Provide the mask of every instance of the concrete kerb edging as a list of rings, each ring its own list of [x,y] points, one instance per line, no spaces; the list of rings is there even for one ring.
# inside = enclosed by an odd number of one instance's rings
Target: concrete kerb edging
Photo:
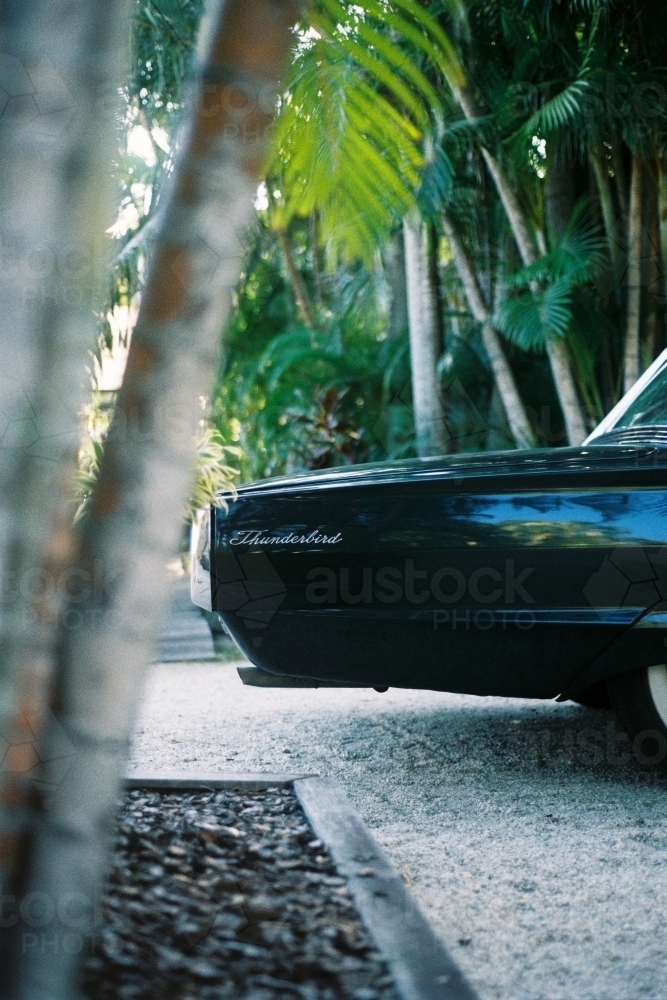
[[[223,772],[208,772],[168,770],[142,771],[129,771],[125,777],[125,787],[131,790],[140,788],[168,791],[200,791],[209,788],[214,790],[237,789],[248,791],[261,791],[270,788],[282,788],[292,786],[294,781],[315,776],[283,773]]]
[[[365,826],[341,787],[332,779],[315,776],[278,773],[163,771],[136,771],[126,775],[125,784],[128,789],[150,789],[168,791],[191,791],[207,789],[235,789],[253,791],[292,786],[316,836],[325,844],[341,876],[345,877],[359,914],[379,950],[386,956],[400,1000],[479,1000],[436,935],[387,857]]]

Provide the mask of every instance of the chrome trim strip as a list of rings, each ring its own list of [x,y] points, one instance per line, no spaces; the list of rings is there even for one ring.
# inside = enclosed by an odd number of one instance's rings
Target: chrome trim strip
[[[661,610],[662,611],[650,612],[648,613],[637,623],[636,628],[667,628],[667,611]]]
[[[667,350],[666,348],[637,381],[583,442],[584,447],[614,427],[616,423],[649,383],[667,362]]]

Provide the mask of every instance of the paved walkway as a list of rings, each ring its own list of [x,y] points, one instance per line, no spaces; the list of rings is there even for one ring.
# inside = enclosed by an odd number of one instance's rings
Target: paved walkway
[[[628,756],[608,713],[592,713],[574,705],[400,691],[268,690],[243,688],[231,664],[174,664],[153,666],[135,741],[133,763],[164,767],[312,771],[337,777],[413,889],[424,909],[483,1000],[664,1000],[667,995],[667,950],[664,937],[667,912],[667,783],[643,772]]]
[[[172,585],[172,598],[170,608],[160,642],[157,658],[157,662],[194,661],[215,660],[216,656],[211,631],[202,612],[190,599],[190,577],[184,576],[175,580]]]

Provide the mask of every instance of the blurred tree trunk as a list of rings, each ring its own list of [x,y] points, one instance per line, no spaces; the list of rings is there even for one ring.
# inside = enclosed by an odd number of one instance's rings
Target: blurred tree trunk
[[[469,307],[475,319],[481,324],[483,341],[492,369],[496,386],[498,390],[511,432],[517,447],[522,448],[535,446],[535,438],[512,372],[503,350],[499,335],[493,326],[488,306],[485,301],[477,276],[452,218],[445,213],[442,219],[444,232],[448,240],[458,274],[464,288]]]
[[[315,322],[313,305],[303,276],[297,267],[294,258],[288,234],[284,229],[278,229],[277,234],[291,287],[293,292],[299,316],[304,325],[314,330]]]
[[[644,198],[644,166],[639,153],[633,153],[628,228],[628,273],[627,314],[624,353],[623,384],[626,393],[640,376],[640,340],[641,318],[643,204]]]
[[[3,12],[1,44],[5,104],[0,121],[0,242],[4,257],[0,277],[0,344],[7,367],[0,377],[0,407],[3,437],[0,455],[0,559],[2,567],[2,613],[0,617],[0,756],[3,760],[0,823],[0,883],[7,889],[15,879],[18,853],[27,843],[33,818],[28,805],[35,792],[35,761],[34,736],[47,714],[47,688],[52,676],[56,626],[67,592],[91,585],[89,580],[76,580],[66,572],[72,550],[73,483],[79,446],[79,412],[90,393],[86,364],[97,337],[94,311],[107,278],[111,246],[104,232],[113,221],[111,169],[115,148],[114,114],[118,112],[118,90],[124,77],[130,3],[122,0],[101,4],[88,0],[24,1]],[[6,924],[1,924],[0,967],[8,968]]]
[[[73,606],[81,614],[82,628],[59,630],[53,721],[41,740],[41,756],[48,761],[63,729],[76,751],[68,772],[55,788],[34,832],[23,888],[77,909],[77,932],[85,937],[94,930],[94,906],[103,872],[145,665],[149,663],[168,590],[165,564],[178,547],[182,531],[182,510],[191,482],[200,395],[208,391],[216,371],[220,337],[244,255],[243,234],[251,220],[258,176],[265,158],[268,132],[298,10],[293,0],[231,0],[215,8],[176,163],[163,206],[127,366],[90,511],[77,539],[70,570],[102,581]],[[77,957],[61,947],[53,951],[35,949],[20,956],[21,922],[14,928],[20,976],[8,994],[13,997],[70,1000],[76,995]],[[48,927],[50,938],[62,941],[72,930],[72,910],[58,906]]]
[[[390,293],[388,335],[389,339],[396,339],[409,329],[405,250],[403,231],[398,231],[393,236],[386,249],[386,270]]]
[[[547,340],[546,349],[555,386],[565,422],[568,439],[571,445],[581,444],[587,434],[586,423],[577,391],[567,344],[563,338]],[[500,163],[487,148],[482,147],[482,155],[498,192],[515,239],[524,267],[536,262],[542,255],[531,230],[530,223],[523,210],[513,186]],[[456,97],[467,120],[475,120],[480,116],[472,89],[468,87],[456,91]]]
[[[437,366],[441,350],[439,325],[437,314],[437,294],[434,285],[429,254],[427,228],[420,217],[405,220],[403,227],[404,236],[412,382],[413,405],[418,454],[422,457],[446,453],[448,437],[444,417]]]

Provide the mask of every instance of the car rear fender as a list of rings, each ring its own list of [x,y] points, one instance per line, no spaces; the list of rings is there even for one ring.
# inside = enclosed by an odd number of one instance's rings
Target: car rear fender
[[[644,612],[634,624],[617,639],[598,657],[563,691],[557,700],[564,701],[574,697],[594,684],[619,674],[663,663],[667,660],[667,600],[663,600]]]

